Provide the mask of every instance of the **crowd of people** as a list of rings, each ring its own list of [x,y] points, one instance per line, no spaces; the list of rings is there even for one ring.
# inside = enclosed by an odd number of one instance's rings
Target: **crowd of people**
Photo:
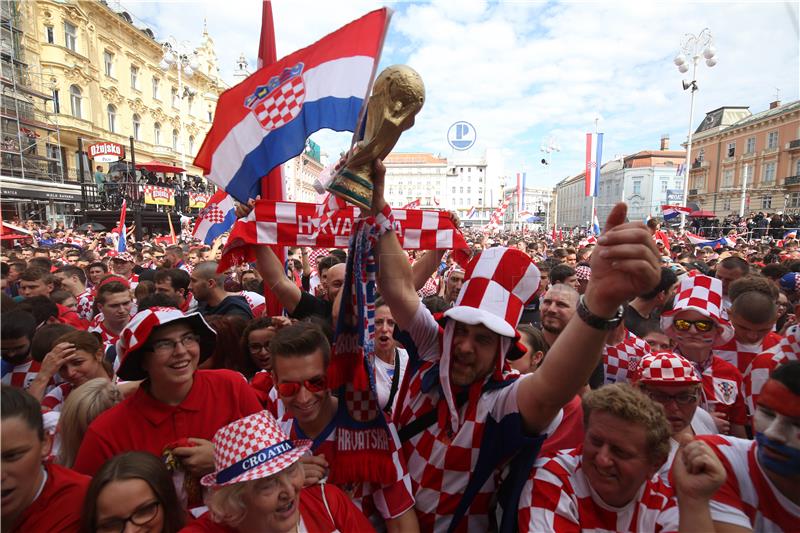
[[[571,531],[797,531],[800,526],[800,338],[800,245],[791,238],[780,245],[743,238],[717,249],[695,245],[652,222],[626,223],[624,205],[613,208],[602,235],[557,239],[541,233],[465,231],[470,258],[451,250],[403,251],[383,195],[383,167],[377,161],[371,218],[377,299],[359,303],[352,293],[353,253],[343,249],[292,248],[283,261],[269,246],[256,246],[255,261],[219,271],[224,236],[209,247],[196,243],[128,242],[129,251],[118,252],[109,233],[35,227],[36,241],[2,249],[2,308],[0,342],[2,357],[2,531],[152,532]],[[356,396],[357,385],[340,379],[343,354],[337,339],[351,299],[369,318],[368,399]],[[284,313],[269,314],[275,303]]]

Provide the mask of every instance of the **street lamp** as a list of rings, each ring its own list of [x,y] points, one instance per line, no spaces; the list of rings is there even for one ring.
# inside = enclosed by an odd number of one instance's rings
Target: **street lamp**
[[[190,78],[199,67],[199,60],[196,51],[192,49],[189,41],[182,41],[178,42],[175,37],[171,36],[162,44],[163,57],[159,66],[166,72],[173,66],[177,69],[178,83],[179,111],[179,128],[181,161],[181,165],[184,170],[183,175],[185,181],[185,175],[186,163],[183,118],[183,99],[187,96],[192,96],[195,94],[189,87],[183,88],[183,74]]]
[[[549,188],[551,153],[560,151],[560,147],[557,143],[554,137],[550,136],[543,143],[540,147],[540,151],[546,155],[541,159],[541,163],[546,166],[546,178]],[[549,197],[544,200],[546,205],[546,210],[545,231],[549,226],[549,210],[551,199]]]
[[[686,206],[688,202],[688,186],[690,170],[690,162],[692,143],[692,128],[694,105],[694,94],[698,89],[696,78],[696,72],[699,60],[703,57],[707,66],[712,67],[716,65],[716,50],[713,43],[713,36],[708,28],[704,28],[698,35],[685,34],[681,42],[681,52],[674,58],[674,62],[681,74],[687,74],[690,62],[692,67],[691,81],[682,81],[683,90],[691,89],[689,121],[685,166],[685,174],[683,184],[683,197],[682,206]],[[686,214],[682,212],[681,229],[685,229]]]

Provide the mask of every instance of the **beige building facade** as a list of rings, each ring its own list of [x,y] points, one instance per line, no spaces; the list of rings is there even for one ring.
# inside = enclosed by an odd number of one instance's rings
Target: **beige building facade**
[[[198,44],[190,47],[188,56],[197,68],[189,75],[185,70],[179,82],[177,69],[163,64],[165,36],[157,36],[129,13],[100,0],[32,0],[14,2],[14,21],[19,39],[19,53],[30,67],[42,74],[36,90],[49,98],[41,98],[36,111],[57,126],[58,135],[48,134],[48,139],[57,140],[37,149],[37,153],[59,161],[60,171],[45,177],[3,170],[3,199],[14,197],[15,202],[47,203],[47,219],[62,219],[76,208],[75,193],[79,179],[80,157],[78,147],[80,138],[84,146],[101,140],[125,145],[127,161],[131,160],[130,147],[132,142],[137,163],[156,160],[180,166],[184,160],[188,174],[202,175],[191,163],[212,123],[217,100],[225,85],[220,76],[213,41],[204,28],[197,28]],[[45,180],[49,198],[28,198],[24,192],[31,187],[40,188]],[[84,180],[92,182],[92,171],[96,165],[84,157]],[[4,93],[9,84],[4,72]],[[69,195],[59,195],[59,191],[68,191]],[[4,201],[4,213],[10,209]],[[100,164],[105,172],[108,164]],[[27,207],[17,209],[22,214]]]
[[[747,107],[724,107],[709,112],[694,134],[691,158],[688,201],[697,205],[700,209],[713,211],[721,217],[739,213],[743,188],[745,192],[745,214],[756,211],[773,212],[777,211],[800,212],[800,100],[784,104],[776,101],[766,110],[752,115]]]

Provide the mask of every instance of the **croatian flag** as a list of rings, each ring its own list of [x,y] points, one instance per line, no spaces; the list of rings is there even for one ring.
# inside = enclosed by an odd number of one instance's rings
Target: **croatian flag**
[[[796,239],[797,237],[797,230],[793,229],[786,232],[783,237],[783,240],[792,239]]]
[[[686,237],[690,242],[696,246],[711,246],[713,249],[721,246],[728,246],[733,247],[736,243],[735,236],[734,238],[726,237],[722,237],[718,239],[712,240],[699,236],[695,234],[687,233]]]
[[[592,235],[596,235],[595,236],[600,234],[600,228],[599,221],[597,215],[596,210],[594,210],[593,215],[593,219],[591,231]]]
[[[676,171],[676,176],[681,176],[685,174],[686,167],[685,163],[680,163],[677,168]]]
[[[215,239],[230,229],[236,220],[235,207],[233,199],[223,190],[218,190],[209,200],[207,204],[200,213],[196,221],[193,236],[208,245],[212,244]]]
[[[126,211],[127,203],[125,199],[123,199],[121,210],[119,225],[115,228],[115,232],[118,233],[117,252],[127,252],[126,233],[126,227],[125,223],[126,219]]]
[[[598,133],[595,135],[588,133],[586,135],[586,157],[585,180],[585,196],[592,196],[596,197],[598,192],[598,186],[600,175],[602,156],[603,133]]]
[[[259,180],[274,168],[301,153],[309,135],[323,128],[339,131],[356,131],[365,99],[371,88],[391,13],[390,9],[384,8],[372,12],[332,33],[313,44],[261,69],[220,96],[213,124],[193,163],[204,169],[205,177],[243,203],[261,193]]]
[[[677,217],[682,213],[684,213],[688,215],[692,213],[692,209],[690,207],[686,207],[677,205],[662,205],[661,208],[663,217],[665,221],[673,219]]]
[[[475,206],[472,206],[468,212],[466,216],[467,219],[470,219],[474,217],[474,216],[477,212],[477,210]]]

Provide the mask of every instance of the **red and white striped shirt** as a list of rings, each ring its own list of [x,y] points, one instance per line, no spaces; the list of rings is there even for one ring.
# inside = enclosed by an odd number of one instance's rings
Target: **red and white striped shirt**
[[[732,524],[759,532],[766,531],[797,531],[800,524],[800,507],[781,494],[767,477],[756,457],[757,443],[750,440],[717,435],[697,437],[710,445],[721,461],[727,473],[726,481],[714,495],[710,505],[712,518],[716,522]]]
[[[32,359],[31,360],[16,366],[9,372],[2,376],[2,384],[12,386],[23,389],[27,389],[32,381],[36,378],[41,367],[41,363]],[[52,381],[48,386],[53,385]]]
[[[758,355],[779,344],[783,338],[775,332],[770,332],[758,345],[748,345],[740,342],[733,338],[725,344],[714,348],[712,353],[717,356],[737,367],[740,372],[744,375],[753,359]]]
[[[61,409],[68,396],[74,388],[72,384],[66,382],[59,385],[48,392],[42,400],[41,405],[43,412],[55,411],[60,412]]]
[[[616,508],[604,503],[591,487],[582,469],[582,447],[571,450],[561,450],[554,456],[541,458],[537,461],[520,497],[518,518],[520,533],[533,533],[543,531],[566,532],[590,531],[595,532],[678,532],[679,514],[673,490],[656,477],[645,482],[633,500],[624,507]]]
[[[744,391],[747,407],[750,413],[754,414],[760,393],[770,374],[779,365],[791,361],[796,361],[800,352],[800,331],[798,326],[792,326],[780,343],[758,355],[751,363],[744,375],[743,380]]]
[[[650,346],[642,339],[631,333],[630,332],[622,342],[614,346],[606,345],[603,352],[603,357],[605,384],[631,382],[633,376],[637,371],[640,359],[651,352]]]
[[[350,495],[353,502],[367,517],[389,519],[398,517],[414,506],[411,481],[405,462],[400,453],[400,442],[394,424],[387,420],[391,436],[390,445],[395,472],[395,479],[390,484],[383,486],[376,483],[364,482],[340,488]],[[339,424],[343,417],[348,417],[345,401],[340,400],[336,415],[321,433],[313,440],[312,451],[314,455],[324,455],[328,461],[331,470],[336,468],[336,453]],[[284,432],[292,439],[308,439],[293,418],[287,413],[279,422]]]

